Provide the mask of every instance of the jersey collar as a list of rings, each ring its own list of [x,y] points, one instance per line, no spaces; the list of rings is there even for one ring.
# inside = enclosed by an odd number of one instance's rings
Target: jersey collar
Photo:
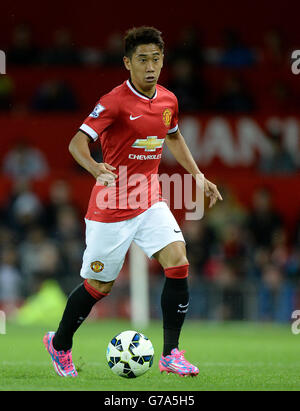
[[[139,97],[143,99],[148,101],[151,100],[155,99],[157,96],[157,90],[155,90],[155,92],[153,96],[151,98],[145,95],[137,90],[132,83],[130,79],[126,81],[126,83],[129,89],[135,94]]]

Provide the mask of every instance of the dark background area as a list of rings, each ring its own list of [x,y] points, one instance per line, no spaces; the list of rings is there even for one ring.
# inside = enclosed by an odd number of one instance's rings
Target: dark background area
[[[127,3],[111,3],[91,1],[85,4],[67,1],[2,3],[0,7],[0,49],[6,53],[7,62],[6,75],[0,75],[0,139],[1,143],[0,212],[0,306],[11,316],[50,279],[55,280],[66,295],[80,280],[79,273],[84,245],[83,219],[94,179],[75,164],[67,149],[70,140],[84,119],[91,111],[100,96],[128,78],[122,63],[122,35],[131,26],[152,25],[161,30],[166,44],[165,62],[160,82],[178,96],[180,112],[180,127],[201,169],[209,179],[218,183],[224,199],[200,221],[192,224],[184,220],[184,210],[173,210],[184,231],[191,268],[192,296],[190,316],[196,318],[228,320],[290,321],[292,310],[299,308],[300,250],[300,199],[299,195],[300,137],[300,77],[291,72],[291,52],[300,48],[299,23],[299,2],[293,1],[276,3],[269,1],[252,2],[226,1],[170,3],[153,1],[149,3],[134,1]],[[99,316],[128,316],[128,263],[126,259],[113,297],[99,308]],[[158,297],[163,275],[159,266],[150,260],[152,316],[159,317]],[[160,172],[184,173],[165,152]],[[91,146],[94,157],[101,162],[101,150],[98,142]]]

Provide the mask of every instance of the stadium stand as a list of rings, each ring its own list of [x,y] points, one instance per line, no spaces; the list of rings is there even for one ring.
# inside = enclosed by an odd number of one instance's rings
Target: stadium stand
[[[175,91],[181,107],[181,128],[202,171],[220,185],[224,201],[197,223],[184,222],[184,210],[173,210],[186,235],[188,254],[192,268],[191,279],[193,283],[190,316],[194,318],[287,321],[300,300],[300,211],[299,184],[300,88],[299,77],[291,73],[291,52],[298,34],[298,21],[284,20],[284,11],[269,7],[268,2],[261,2],[261,13],[247,3],[242,10],[239,0],[230,0],[214,14],[208,5],[202,4],[203,15],[193,14],[193,10],[186,9],[186,19],[189,23],[180,34],[176,28],[150,12],[148,20],[163,30],[167,42],[166,65],[159,82]],[[99,33],[97,2],[90,1],[89,11],[74,9],[65,27],[64,15],[70,11],[64,2],[53,1],[51,7],[45,4],[46,22],[39,24],[39,10],[33,9],[29,17],[25,4],[20,5],[16,19],[7,19],[4,25],[0,48],[8,53],[7,75],[0,77],[1,164],[0,191],[1,222],[0,227],[0,305],[13,314],[47,279],[55,279],[66,294],[77,284],[83,248],[83,217],[94,180],[75,164],[68,151],[69,141],[100,96],[128,78],[121,61],[120,34],[135,20],[134,11],[128,20],[116,14],[113,25],[104,19]],[[128,315],[128,300],[119,298],[128,291],[128,263],[126,259],[115,294],[95,315]],[[8,164],[22,155],[19,148],[24,145],[31,151],[36,168],[25,176],[24,169],[16,170]],[[155,262],[150,261],[151,300],[155,303],[163,274]],[[183,172],[166,153],[162,160],[161,173]],[[168,4],[161,4],[175,21],[179,16]],[[83,21],[94,12],[94,21],[78,28],[78,21]],[[100,145],[96,143],[92,147],[94,155],[101,159]],[[244,12],[254,26],[243,24]],[[267,12],[271,23],[268,27],[262,18]],[[152,317],[160,316],[153,303]],[[206,24],[214,17],[214,28]],[[4,3],[4,8],[9,15],[10,6]]]

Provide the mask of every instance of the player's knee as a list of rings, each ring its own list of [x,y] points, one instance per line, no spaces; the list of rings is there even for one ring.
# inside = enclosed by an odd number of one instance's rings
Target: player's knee
[[[174,267],[188,265],[189,263],[189,262],[184,252],[180,252],[180,253],[173,254],[173,253],[169,255],[169,257],[167,260],[167,264],[165,264],[165,268],[168,267]]]
[[[109,294],[111,290],[114,283],[114,281],[107,282],[103,282],[99,280],[91,279],[87,279],[88,284],[92,287],[96,289],[99,293],[105,294]]]
[[[177,256],[177,258],[176,258],[171,262],[173,263],[172,266],[179,266],[188,265],[189,263],[189,262],[185,254],[182,253],[181,255]]]

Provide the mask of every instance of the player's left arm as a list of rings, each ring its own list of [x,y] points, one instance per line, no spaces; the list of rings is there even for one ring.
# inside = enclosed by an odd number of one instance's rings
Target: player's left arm
[[[166,135],[165,141],[167,146],[175,158],[182,167],[189,173],[193,176],[197,183],[198,183],[204,180],[204,191],[206,196],[210,198],[210,202],[209,207],[211,207],[215,204],[217,200],[223,200],[221,195],[218,190],[217,186],[205,178],[203,174],[199,169],[179,129],[174,133]]]

